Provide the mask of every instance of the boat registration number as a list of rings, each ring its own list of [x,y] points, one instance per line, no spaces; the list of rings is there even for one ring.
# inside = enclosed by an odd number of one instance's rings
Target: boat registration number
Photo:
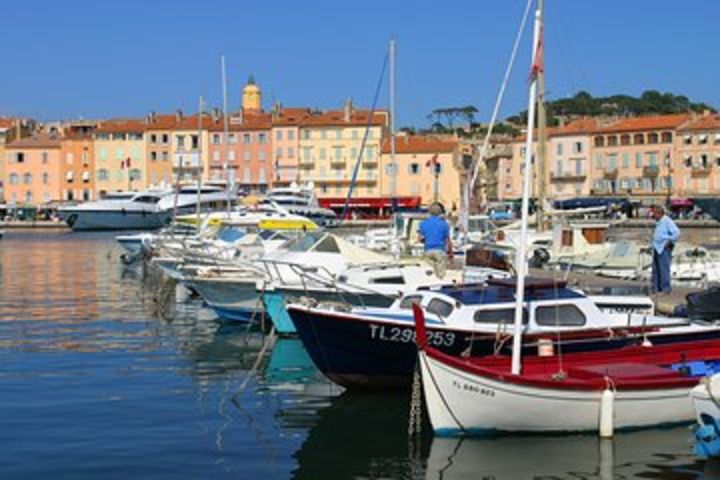
[[[385,341],[404,343],[415,343],[415,331],[413,328],[397,327],[387,327],[379,325],[370,325],[370,333],[371,339]],[[437,347],[443,346],[448,347],[453,345],[455,341],[455,333],[451,332],[447,332],[427,331],[428,344]]]

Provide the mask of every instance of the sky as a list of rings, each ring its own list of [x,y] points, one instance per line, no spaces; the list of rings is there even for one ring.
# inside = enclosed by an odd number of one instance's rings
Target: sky
[[[367,0],[356,2],[321,0],[206,0],[202,2],[158,0],[88,1],[27,0],[4,3],[0,20],[0,115],[30,116],[42,120],[83,118],[144,117],[148,112],[197,111],[200,95],[212,106],[222,106],[220,55],[226,55],[230,109],[239,107],[240,90],[251,73],[262,89],[265,109],[278,100],[285,106],[307,106],[320,109],[339,108],[348,97],[357,105],[370,106],[381,74],[390,37],[397,38],[397,126],[429,126],[428,114],[437,107],[476,105],[481,120],[489,119],[527,0],[445,0],[441,1]],[[720,2],[716,0],[545,0],[545,58],[547,99],[560,98],[584,89],[595,95],[622,93],[637,95],[648,89],[673,92],[720,108],[720,65],[718,61]],[[503,118],[526,108],[531,32],[527,29],[500,113]],[[378,104],[386,109],[390,99],[386,71]]]

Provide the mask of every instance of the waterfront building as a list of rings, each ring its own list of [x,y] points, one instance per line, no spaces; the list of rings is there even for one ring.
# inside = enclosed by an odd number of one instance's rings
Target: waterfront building
[[[271,134],[272,125],[271,115],[255,110],[247,112],[242,107],[238,113],[228,118],[228,137],[226,142],[224,136],[224,126],[223,117],[216,111],[212,113],[208,124],[209,136],[207,173],[206,178],[217,181],[226,179],[228,175],[243,191],[249,192],[266,191],[271,182],[273,173]],[[227,175],[223,170],[226,164],[228,169]]]
[[[675,137],[675,154],[671,165],[674,184],[673,193],[681,198],[704,196],[717,196],[720,192],[720,115],[706,112],[701,116],[697,116],[691,119],[679,128]]]
[[[381,142],[388,125],[389,116],[386,111],[374,112],[371,119],[370,110],[356,110],[353,106],[349,100],[341,111],[314,112],[303,121],[300,127],[300,151],[298,179],[302,182],[313,181],[320,197],[345,197],[353,180],[354,167],[359,163],[355,180],[354,197],[377,197],[381,195],[379,165],[381,150]]]
[[[123,190],[142,190],[148,186],[148,169],[145,155],[146,149],[144,137],[144,125],[142,121],[135,119],[118,119],[103,121],[94,132],[94,171],[96,199],[108,192]]]
[[[548,128],[545,155],[545,173],[543,181],[545,186],[545,197],[551,200],[590,195],[591,187],[590,169],[591,134],[599,127],[596,119],[582,118],[557,127]],[[518,137],[512,141],[512,161],[500,163],[498,175],[498,198],[502,200],[517,199],[521,197],[526,147],[524,138]],[[533,180],[531,184],[531,195],[537,195],[539,183],[539,171],[537,163],[537,134],[533,146]]]
[[[195,182],[199,176],[204,175],[204,169],[207,164],[208,140],[207,129],[211,122],[208,114],[204,114],[201,126],[198,115],[186,116],[180,109],[173,114],[159,115],[152,113],[146,118],[145,131],[148,172],[151,176],[150,183],[155,184],[153,179],[157,179],[157,184],[163,185],[174,184],[178,176],[182,182]]]
[[[277,186],[287,186],[300,180],[299,160],[300,154],[300,126],[311,114],[311,110],[307,108],[284,108],[278,104],[272,110],[272,128],[271,135],[273,166],[273,183]]]
[[[591,175],[592,182],[591,193],[595,196],[626,196],[653,202],[664,200],[673,194],[673,173],[671,167],[674,163],[674,143],[676,130],[691,118],[689,114],[673,114],[656,116],[627,118],[612,122],[601,127],[593,132]]]
[[[60,162],[59,169],[61,190],[60,195],[61,200],[70,202],[75,201],[89,201],[95,199],[95,189],[94,148],[93,135],[94,125],[71,125],[64,129],[60,143]]]
[[[7,144],[5,148],[5,176],[3,180],[6,200],[10,205],[27,205],[36,206],[62,200],[60,151],[61,153],[61,136],[59,132],[54,131],[50,133],[37,133],[31,136],[17,139]]]
[[[403,197],[420,197],[422,205],[428,205],[436,200],[440,202],[450,211],[458,208],[465,171],[461,163],[460,143],[453,139],[440,139],[429,136],[398,135],[395,140],[395,147],[397,171],[395,195]],[[382,144],[381,173],[378,183],[379,196],[392,197],[392,170],[391,139],[387,138]]]

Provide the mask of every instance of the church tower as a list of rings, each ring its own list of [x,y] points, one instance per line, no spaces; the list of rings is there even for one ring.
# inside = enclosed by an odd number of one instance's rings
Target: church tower
[[[242,98],[242,107],[245,112],[259,112],[262,110],[261,95],[261,91],[255,82],[254,76],[251,74],[246,85],[243,89]]]

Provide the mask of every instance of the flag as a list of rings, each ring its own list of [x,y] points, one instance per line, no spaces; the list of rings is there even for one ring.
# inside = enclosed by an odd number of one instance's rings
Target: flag
[[[426,163],[426,167],[434,166],[435,168],[438,164],[438,154],[437,152],[434,156],[429,159]]]
[[[121,162],[121,167],[120,165],[121,170],[124,170],[125,168],[125,162],[123,159]]]
[[[129,169],[131,165],[131,158],[129,157],[128,156],[125,162],[125,167]]]
[[[538,42],[534,54],[534,58],[533,63],[531,68],[530,79],[531,80],[535,79],[538,75],[540,73],[544,72],[544,29],[545,28],[541,27]]]

